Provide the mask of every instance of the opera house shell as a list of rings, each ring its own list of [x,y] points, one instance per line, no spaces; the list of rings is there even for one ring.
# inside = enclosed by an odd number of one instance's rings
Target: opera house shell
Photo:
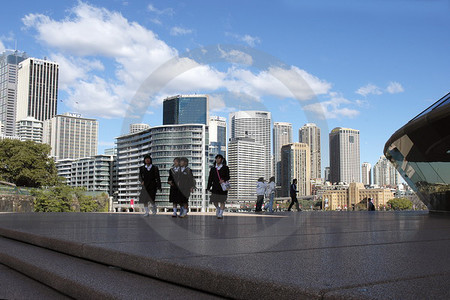
[[[450,212],[450,92],[395,132],[387,142],[384,149],[384,154],[394,165],[404,179],[415,192],[428,208],[431,212]]]

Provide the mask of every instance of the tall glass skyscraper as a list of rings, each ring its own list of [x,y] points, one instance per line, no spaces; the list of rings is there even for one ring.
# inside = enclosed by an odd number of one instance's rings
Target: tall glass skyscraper
[[[359,130],[347,128],[337,127],[332,130],[329,135],[330,159],[330,181],[333,183],[344,182],[348,183],[353,182],[360,182],[360,139]]]
[[[208,117],[208,95],[178,95],[164,99],[163,104],[163,125],[192,124],[201,124],[208,125],[209,118]]]
[[[220,154],[227,158],[226,144],[227,140],[226,126],[227,126],[225,118],[217,116],[211,116],[209,122],[209,163],[211,166],[214,162],[214,159],[217,154]]]
[[[6,50],[0,57],[0,122],[3,126],[3,130],[0,131],[0,135],[2,134],[6,136],[12,136],[16,135],[15,129],[16,127],[16,110],[17,94],[18,64],[26,59],[26,53],[12,50]]]

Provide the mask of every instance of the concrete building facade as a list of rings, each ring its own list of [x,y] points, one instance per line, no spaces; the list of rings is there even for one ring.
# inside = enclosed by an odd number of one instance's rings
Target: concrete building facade
[[[292,124],[285,122],[274,122],[273,127],[273,156],[274,160],[273,167],[275,177],[277,185],[281,186],[281,149],[283,145],[289,144],[293,142],[292,137]]]
[[[264,146],[260,143],[256,142],[255,139],[242,137],[231,139],[228,144],[228,165],[230,169],[230,180],[231,188],[228,193],[228,199],[231,201],[256,201],[256,187],[258,178],[264,177],[266,170],[262,164],[261,161],[260,153],[264,151]]]
[[[282,184],[282,195],[285,197],[289,197],[289,193],[290,185],[294,179],[297,179],[297,184],[298,196],[304,196],[311,195],[311,176],[310,178],[311,170],[311,163],[309,146],[305,143],[290,143],[292,144],[283,145],[281,153],[281,162]]]
[[[231,139],[242,138],[249,138],[254,139],[256,143],[263,145],[262,152],[257,154],[259,160],[259,164],[263,165],[264,169],[263,177],[267,180],[272,175],[271,150],[271,113],[264,111],[240,111],[231,113],[229,117],[230,123],[230,133]],[[240,159],[238,156],[236,159]]]
[[[299,129],[299,143],[306,143],[309,147],[310,151],[311,165],[311,178],[314,179],[321,178],[321,141],[320,143],[321,135],[320,128],[316,124],[312,123],[308,123]]]
[[[360,134],[358,130],[347,128],[337,127],[332,130],[329,135],[330,163],[330,180],[332,183],[347,182],[347,183],[354,182],[360,182]]]
[[[56,160],[69,158],[70,159],[89,157],[97,155],[98,143],[98,122],[96,119],[82,118],[80,114],[66,113],[58,115],[44,122],[44,133],[43,142],[48,144],[52,147],[51,154]]]
[[[59,66],[56,62],[34,58],[28,58],[19,63],[18,68],[17,102],[16,111],[16,121],[24,119],[30,115],[38,120],[44,121],[52,118],[57,114],[58,94]]]

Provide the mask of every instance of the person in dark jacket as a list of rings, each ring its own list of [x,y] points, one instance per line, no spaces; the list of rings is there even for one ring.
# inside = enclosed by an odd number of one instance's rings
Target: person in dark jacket
[[[375,205],[373,204],[373,200],[374,199],[370,198],[368,200],[368,211],[375,211]]]
[[[179,182],[178,187],[180,191],[179,196],[179,201],[181,209],[180,217],[182,218],[186,216],[188,212],[188,203],[190,195],[194,190],[196,185],[192,170],[188,166],[189,160],[185,157],[180,157],[180,167]]]
[[[160,175],[158,167],[152,164],[152,158],[148,155],[144,155],[144,165],[139,168],[139,180],[142,186],[139,202],[143,203],[144,205],[145,212],[144,216],[149,216],[149,212],[148,203],[150,202],[152,205],[152,213],[154,216],[157,212],[157,208],[155,200],[157,190],[161,190],[161,184]]]
[[[216,208],[216,215],[218,219],[222,219],[228,192],[227,190],[224,191],[221,184],[230,181],[229,169],[224,158],[221,154],[216,154],[214,166],[210,168],[208,182],[206,190],[211,192],[210,199],[210,203],[214,204]]]
[[[288,211],[291,211],[291,209],[295,202],[297,211],[301,211],[300,206],[299,208],[299,203],[297,199],[297,191],[298,193],[297,186],[297,179],[293,179],[293,181],[290,187],[290,191],[291,203],[288,208]]]
[[[168,183],[170,185],[169,200],[173,205],[173,213],[172,217],[177,217],[177,207],[179,203],[180,193],[178,186],[179,182],[180,166],[179,167],[180,162],[180,158],[176,157],[173,161],[173,165],[171,169],[169,170]],[[180,207],[180,214],[181,212],[181,205]]]

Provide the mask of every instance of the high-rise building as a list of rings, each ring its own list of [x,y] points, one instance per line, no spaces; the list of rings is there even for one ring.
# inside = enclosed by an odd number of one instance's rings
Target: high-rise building
[[[251,138],[255,140],[255,142],[263,145],[263,152],[257,154],[259,159],[259,163],[264,166],[265,170],[263,174],[266,180],[271,177],[271,171],[272,167],[271,160],[271,113],[264,111],[237,111],[239,112],[230,113],[230,125],[231,129],[230,131],[231,139],[242,138]],[[240,160],[240,157],[235,158]]]
[[[225,118],[217,116],[211,116],[209,120],[209,163],[212,164],[214,163],[214,159],[217,154],[222,154],[226,159],[227,155],[226,146],[227,137],[226,128],[227,126]]]
[[[16,135],[23,141],[29,140],[30,141],[34,141],[40,143],[42,143],[43,139],[43,121],[38,120],[33,117],[27,117],[27,118],[20,120],[16,122]]]
[[[330,167],[325,167],[324,172],[324,177],[325,181],[330,181],[330,172],[331,174],[330,169]]]
[[[209,118],[208,117],[208,95],[178,95],[176,96],[170,97],[163,100],[163,125],[190,124],[201,124],[208,125]]]
[[[310,171],[311,166],[310,151],[309,146],[305,143],[290,143],[292,144],[283,145],[281,151],[281,163],[282,185],[282,193],[285,197],[289,196],[290,186],[293,179],[297,179],[297,187],[299,196],[311,195],[311,169]]]
[[[147,154],[151,155],[153,164],[159,167],[162,185],[162,192],[158,192],[156,198],[159,207],[164,207],[169,208],[173,206],[169,201],[169,192],[170,188],[167,182],[169,171],[173,164],[174,157],[187,157],[189,161],[189,166],[192,170],[196,183],[196,188],[189,198],[189,207],[194,210],[202,211],[206,211],[208,204],[206,192],[205,193],[207,178],[209,171],[207,161],[207,148],[208,133],[206,125],[198,124],[187,124],[183,125],[165,125],[153,127],[142,131],[121,136],[116,138],[119,192],[118,197],[119,205],[128,205],[132,199],[137,201],[141,187],[138,180],[139,172],[139,167],[143,165],[143,157]]]
[[[344,182],[348,183],[353,182],[360,182],[360,135],[359,130],[337,127],[332,130],[329,135],[330,163],[330,181],[333,183]]]
[[[82,118],[80,114],[65,113],[61,115],[58,115],[44,122],[44,133],[43,142],[48,144],[52,147],[51,154],[57,160],[70,158],[71,159],[89,157],[97,155],[98,139],[98,120],[87,118]]]
[[[257,143],[254,138],[242,137],[231,139],[228,144],[228,165],[230,169],[230,180],[231,188],[228,193],[228,198],[232,201],[255,201],[256,197],[256,185],[258,178],[263,177],[266,170],[260,160],[260,153],[264,151],[264,147],[261,143]]]
[[[321,139],[320,128],[316,124],[312,123],[308,123],[299,129],[299,142],[308,144],[310,149],[311,165],[311,179],[321,178],[321,148],[320,137]]]
[[[59,66],[57,63],[34,58],[28,58],[19,63],[18,70],[18,82],[17,97],[16,120],[21,120],[29,116],[31,116],[39,120],[43,121],[53,118],[57,113],[58,88]]]
[[[12,50],[6,50],[0,57],[0,122],[4,125],[3,129],[0,133],[6,136],[14,136],[16,127],[16,115],[17,93],[17,83],[18,77],[17,75],[19,63],[27,58],[26,53]]]
[[[372,183],[372,173],[371,164],[367,162],[364,162],[362,165],[362,183],[365,185],[371,185]]]
[[[373,168],[373,181],[375,185],[396,188],[399,183],[399,174],[394,165],[389,162],[385,156],[380,156],[380,158]]]
[[[284,122],[274,122],[273,129],[273,151],[274,163],[273,168],[276,179],[277,185],[281,185],[281,147],[287,144],[292,143],[292,124]]]
[[[150,128],[150,125],[143,123],[137,123],[133,124],[130,124],[130,133],[134,133],[145,130]]]

